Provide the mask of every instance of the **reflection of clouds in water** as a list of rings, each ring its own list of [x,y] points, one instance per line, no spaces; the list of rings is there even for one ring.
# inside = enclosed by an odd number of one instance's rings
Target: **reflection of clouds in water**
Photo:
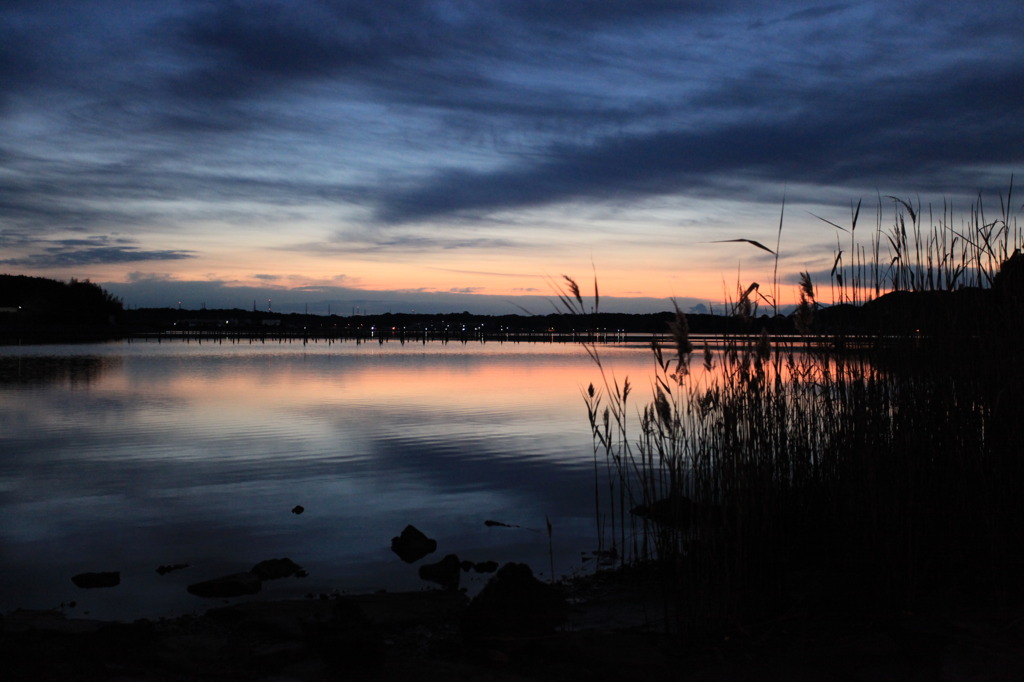
[[[546,535],[538,531],[498,532],[482,524],[489,517],[542,530],[546,515],[555,523],[557,543],[569,544],[592,531],[592,452],[579,388],[598,374],[578,348],[548,346],[484,347],[372,348],[326,344],[278,347],[177,344],[90,345],[90,361],[63,363],[63,372],[79,366],[90,379],[88,386],[64,380],[0,387],[0,450],[0,569],[18,575],[0,589],[0,609],[53,606],[46,595],[66,593],[67,570],[123,570],[126,576],[117,593],[126,617],[159,599],[164,608],[182,595],[150,575],[159,564],[189,562],[196,568],[184,581],[213,577],[216,569],[244,570],[259,560],[287,555],[342,589],[357,575],[402,582],[409,575],[390,553],[389,540],[410,522],[442,541],[445,551],[470,552],[472,560],[520,558],[506,551],[547,553]],[[640,351],[626,365],[647,370],[650,356]],[[289,512],[298,503],[307,509],[301,518]]]
[[[0,386],[10,385],[59,384],[75,387],[91,385],[100,379],[104,371],[116,369],[121,365],[121,358],[86,356],[5,356],[0,353]]]
[[[585,485],[577,491],[573,484],[587,480],[593,470],[589,452],[579,448],[582,456],[554,461],[547,459],[537,449],[537,445],[526,440],[508,440],[497,434],[493,441],[480,438],[461,439],[457,434],[446,439],[403,436],[381,438],[377,443],[376,457],[382,469],[414,474],[420,480],[429,481],[440,490],[505,492],[526,499],[549,498],[557,508],[578,501],[581,493],[584,497],[591,491]],[[546,443],[554,447],[558,443]]]

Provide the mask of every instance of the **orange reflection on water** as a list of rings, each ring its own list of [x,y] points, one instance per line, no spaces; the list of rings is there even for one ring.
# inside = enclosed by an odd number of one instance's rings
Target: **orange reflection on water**
[[[321,358],[321,362],[304,365],[292,361],[279,363],[268,362],[257,371],[190,372],[172,375],[161,388],[165,395],[221,410],[239,411],[255,407],[343,403],[355,400],[363,403],[426,405],[441,403],[466,406],[488,403],[524,404],[579,397],[581,389],[591,382],[599,383],[601,375],[593,361],[582,351],[549,355],[453,352],[450,362],[434,353],[424,356],[427,361],[418,363],[415,351],[386,349],[367,363],[365,358],[349,356]],[[617,352],[606,362],[615,376],[649,374],[653,366],[648,352],[638,350],[627,353]]]

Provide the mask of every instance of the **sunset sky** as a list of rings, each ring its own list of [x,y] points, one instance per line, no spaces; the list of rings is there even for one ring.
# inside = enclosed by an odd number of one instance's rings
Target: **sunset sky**
[[[862,224],[873,230],[880,204],[883,224],[892,219],[891,195],[966,211],[979,194],[995,214],[1014,174],[1024,170],[1024,4],[1020,0],[956,2],[881,0],[848,3],[613,0],[392,1],[6,0],[0,6],[0,272],[98,282],[131,306],[233,307],[348,314],[359,312],[552,312],[550,282],[570,273],[588,284],[598,276],[604,311],[646,311],[721,302],[741,283],[772,281],[773,256],[749,244],[719,240],[753,239],[774,249],[785,199],[779,269],[783,298],[792,298],[797,272],[807,270],[824,286],[841,233],[815,216],[848,226],[852,205],[863,198]]]

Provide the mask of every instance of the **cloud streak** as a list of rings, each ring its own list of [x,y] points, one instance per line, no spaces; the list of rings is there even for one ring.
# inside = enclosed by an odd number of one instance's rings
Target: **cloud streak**
[[[145,250],[131,244],[131,240],[117,240],[122,243],[111,244],[109,239],[102,237],[96,238],[53,240],[34,243],[32,255],[20,258],[0,259],[0,265],[12,267],[30,268],[42,268],[112,264],[135,263],[150,261],[174,261],[196,257],[193,252],[182,250]]]

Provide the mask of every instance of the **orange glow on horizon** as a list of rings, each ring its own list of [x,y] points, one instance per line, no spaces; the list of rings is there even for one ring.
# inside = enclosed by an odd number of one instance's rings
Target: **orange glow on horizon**
[[[224,242],[224,237],[205,237],[196,243],[188,241],[196,256],[173,260],[55,268],[45,275],[60,279],[87,279],[99,283],[131,284],[148,281],[233,288],[249,287],[315,297],[321,288],[326,299],[381,292],[404,294],[482,295],[514,300],[522,296],[555,297],[555,286],[564,286],[563,274],[578,281],[586,309],[593,306],[595,277],[605,311],[628,310],[628,304],[612,305],[610,298],[664,300],[664,309],[669,310],[673,298],[683,301],[685,309],[696,303],[718,304],[734,300],[754,280],[770,298],[774,262],[768,253],[701,241],[687,244],[637,245],[618,239],[585,249],[559,243],[491,251],[476,249],[390,253],[386,251],[345,253],[335,247],[318,252],[263,243]],[[792,285],[778,285],[779,304],[796,303],[798,290]],[[812,267],[806,262],[779,265],[779,277]],[[162,239],[152,245],[158,248],[172,248],[172,244]],[[190,301],[190,307],[199,307],[199,301]]]
[[[596,277],[589,267],[576,270],[565,268],[553,273],[456,273],[425,267],[395,267],[378,264],[374,267],[360,270],[358,276],[343,275],[307,270],[303,274],[277,273],[268,268],[256,273],[250,268],[245,272],[216,272],[182,269],[161,278],[171,282],[204,282],[219,283],[226,287],[252,287],[285,292],[302,289],[314,292],[319,288],[329,295],[332,289],[339,288],[369,292],[396,292],[480,295],[513,298],[525,296],[556,297],[556,288],[566,286],[563,273],[577,280],[586,308],[593,307]],[[599,299],[626,298],[665,299],[666,310],[671,307],[670,299],[691,299],[711,303],[735,300],[742,288],[732,272],[732,282],[720,272],[712,270],[667,271],[608,269],[598,269],[596,280]],[[63,279],[74,277],[99,282],[130,282],[138,276],[105,270],[98,272],[67,274]],[[797,301],[796,286],[779,285],[779,298],[782,305]],[[770,292],[771,282],[762,283],[762,291]],[[600,309],[609,310],[606,304]]]

